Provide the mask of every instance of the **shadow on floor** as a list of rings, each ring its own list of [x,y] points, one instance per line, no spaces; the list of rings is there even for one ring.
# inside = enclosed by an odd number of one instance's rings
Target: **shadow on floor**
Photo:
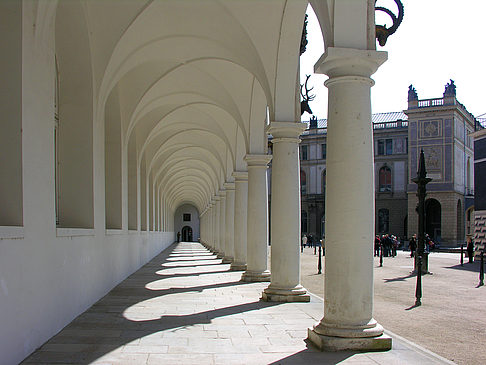
[[[341,363],[346,360],[358,353],[358,352],[347,351],[333,352],[322,352],[317,349],[311,345],[307,339],[306,341],[307,345],[307,349],[296,353],[284,358],[277,361],[272,362],[271,365],[295,365],[300,364],[304,365],[315,364],[321,364],[332,365]],[[360,364],[357,361],[356,364]]]
[[[252,284],[238,281],[222,282],[198,286],[155,289],[146,288],[151,284],[172,276],[183,277],[195,275],[199,276],[225,272],[229,270],[220,270],[204,272],[162,275],[164,264],[178,245],[172,245],[116,287],[85,312],[80,315],[61,331],[42,346],[29,357],[24,360],[21,364],[54,364],[58,363],[89,364],[112,351],[132,342],[157,332],[170,330],[179,331],[192,326],[211,323],[213,319],[249,311],[253,311],[273,306],[279,305],[280,303],[257,301],[184,315],[161,315],[158,319],[140,320],[131,320],[125,317],[124,312],[133,306],[157,297],[188,292],[202,292],[203,290]],[[218,259],[214,265],[221,265]],[[174,266],[165,268],[170,271]]]

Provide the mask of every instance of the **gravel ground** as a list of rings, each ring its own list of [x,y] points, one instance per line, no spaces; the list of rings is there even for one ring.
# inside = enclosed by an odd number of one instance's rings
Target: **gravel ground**
[[[413,268],[413,259],[409,257],[409,252],[399,251],[396,258],[384,258],[384,266],[379,268],[379,258],[374,258],[374,318],[387,329],[444,357],[459,364],[475,365],[486,364],[486,354],[484,346],[486,342],[486,286],[478,287],[479,279],[479,263],[469,264],[467,259],[464,260],[464,266],[460,267],[460,255],[453,253],[431,253],[429,257],[429,270],[433,274],[423,276],[423,287],[422,306],[414,308],[416,277],[410,274]],[[312,248],[306,248],[301,257],[301,284],[312,293],[324,297],[324,274],[317,275],[317,256]],[[326,260],[323,260],[323,273]]]

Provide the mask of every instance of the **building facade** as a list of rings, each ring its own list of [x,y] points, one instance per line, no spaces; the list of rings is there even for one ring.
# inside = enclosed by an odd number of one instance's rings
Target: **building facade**
[[[416,176],[418,155],[423,148],[426,158],[427,175],[433,179],[427,186],[426,217],[426,232],[436,241],[445,246],[454,246],[464,242],[467,235],[472,235],[474,223],[474,184],[473,147],[471,133],[482,128],[480,124],[455,97],[455,88],[453,83],[446,85],[443,97],[435,99],[420,100],[412,87],[409,93],[408,109],[403,112],[372,114],[374,148],[375,234],[389,233],[405,239],[416,233],[418,223],[415,208],[417,204],[416,185],[410,180]],[[325,234],[325,213],[327,120],[312,120],[302,136],[301,151],[301,232],[321,237]]]

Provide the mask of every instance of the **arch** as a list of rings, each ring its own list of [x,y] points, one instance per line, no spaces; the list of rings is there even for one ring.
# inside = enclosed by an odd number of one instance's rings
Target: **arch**
[[[425,205],[425,231],[431,238],[434,241],[440,242],[441,236],[441,205],[439,201],[435,199],[431,198],[426,200]]]
[[[473,205],[466,210],[466,233],[465,231],[466,236],[470,236],[474,234],[475,210]]]
[[[23,2],[17,1],[1,1],[0,6],[0,29],[2,36],[2,41],[0,45],[2,72],[2,96],[0,100],[0,106],[3,121],[0,136],[0,169],[2,173],[0,177],[0,226],[23,226],[23,200],[22,145],[22,16]]]
[[[307,234],[308,230],[308,215],[306,210],[302,210],[301,213],[301,233],[304,234],[304,233]]]
[[[53,69],[57,68],[57,76],[58,82],[55,86],[58,90],[57,100],[58,120],[55,131],[56,139],[55,163],[57,176],[56,193],[58,212],[57,220],[60,227],[81,228],[92,228],[94,224],[93,179],[93,83],[91,52],[88,28],[82,3],[73,1],[60,1],[57,6],[55,21],[55,59],[57,63],[53,65]]]
[[[391,169],[387,166],[385,165],[379,169],[379,192],[391,192],[392,190],[392,174]]]
[[[182,241],[188,242],[192,242],[193,240],[193,232],[191,227],[189,226],[184,226],[181,231],[181,237]]]

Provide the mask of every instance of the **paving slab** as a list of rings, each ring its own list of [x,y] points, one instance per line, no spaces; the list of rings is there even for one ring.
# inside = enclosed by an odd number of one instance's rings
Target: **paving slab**
[[[309,303],[270,303],[259,300],[268,283],[248,283],[240,282],[242,272],[229,271],[229,264],[223,264],[200,244],[183,242],[171,246],[138,271],[121,283],[91,308],[79,316],[63,330],[25,360],[24,364],[156,364],[307,364],[311,363],[328,364],[449,364],[447,360],[408,341],[392,334],[393,340],[393,349],[385,352],[321,352],[306,340],[307,328],[318,322],[323,316],[323,301],[313,294]]]

